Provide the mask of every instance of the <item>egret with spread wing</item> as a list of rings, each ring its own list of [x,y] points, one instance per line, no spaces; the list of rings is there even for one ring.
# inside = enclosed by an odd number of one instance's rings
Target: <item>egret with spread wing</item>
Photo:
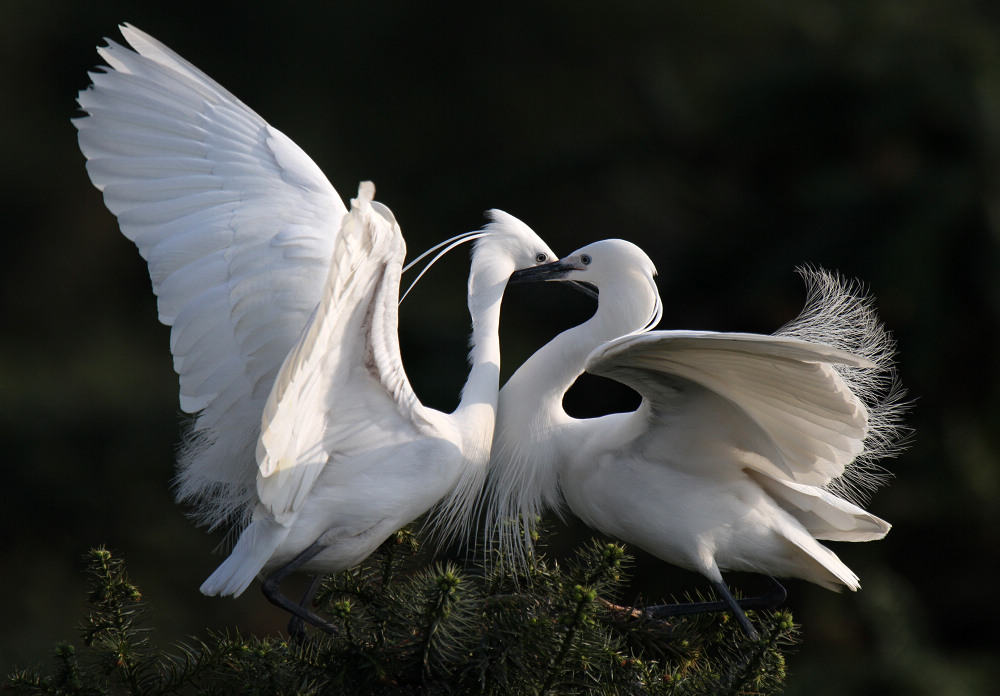
[[[512,272],[556,257],[526,225],[499,211],[492,211],[493,221],[477,237],[469,280],[469,306],[473,323],[470,373],[457,409],[450,415],[423,406],[413,392],[402,367],[396,330],[400,274],[405,249],[399,229],[388,210],[366,198],[363,190],[346,219],[334,248],[329,277],[315,315],[282,366],[263,411],[262,431],[257,446],[259,503],[230,556],[201,587],[206,594],[239,595],[262,570],[274,570],[264,585],[268,598],[320,626],[322,621],[280,595],[277,584],[292,570],[332,572],[349,568],[364,559],[390,534],[441,503],[443,511],[435,518],[445,528],[474,502],[485,480],[499,391],[499,314],[504,289]]]
[[[806,275],[817,289],[803,315],[780,335],[651,330],[663,313],[651,261],[636,245],[619,240],[608,240],[588,246],[557,262],[517,273],[511,280],[574,280],[598,287],[598,310],[590,320],[557,336],[522,365],[501,391],[487,494],[487,529],[498,534],[502,557],[517,559],[531,547],[531,526],[544,509],[565,506],[589,526],[642,548],[659,558],[705,575],[750,636],[757,635],[722,580],[722,570],[741,570],[805,579],[831,589],[859,587],[858,577],[818,540],[861,541],[883,538],[890,526],[846,498],[845,492],[866,482],[865,463],[889,452],[898,427],[898,390],[892,389],[891,343],[865,298],[854,297],[846,285],[822,271]],[[639,410],[591,419],[572,419],[562,407],[563,396],[583,371],[617,380],[643,396]]]
[[[297,145],[197,68],[148,35],[127,24],[120,31],[135,51],[112,41],[98,51],[109,67],[90,74],[92,85],[80,93],[78,102],[87,115],[74,121],[89,175],[122,229],[147,262],[161,322],[171,327],[170,348],[180,381],[180,409],[196,415],[188,445],[178,464],[177,499],[191,505],[195,519],[210,526],[244,524],[256,500],[254,455],[263,408],[280,367],[319,302],[328,273],[334,241],[348,209],[316,164]]]
[[[148,262],[162,322],[171,326],[171,349],[180,379],[182,409],[198,416],[178,476],[178,499],[193,504],[198,520],[211,526],[231,524],[242,531],[231,554],[201,587],[206,594],[240,595],[260,572],[270,573],[264,587],[269,599],[304,619],[322,625],[320,618],[281,596],[278,584],[292,570],[337,571],[358,563],[394,531],[441,502],[437,521],[445,536],[480,491],[489,457],[499,386],[499,310],[504,289],[511,272],[557,258],[525,224],[497,210],[485,229],[461,237],[476,240],[468,288],[473,327],[470,374],[456,412],[448,415],[423,406],[412,391],[399,356],[397,308],[405,244],[390,210],[373,201],[374,186],[362,184],[349,212],[317,166],[295,144],[192,65],[144,33],[125,24],[121,31],[134,51],[113,42],[99,51],[110,67],[91,75],[94,84],[78,97],[88,116],[75,120],[90,176],[125,233]]]

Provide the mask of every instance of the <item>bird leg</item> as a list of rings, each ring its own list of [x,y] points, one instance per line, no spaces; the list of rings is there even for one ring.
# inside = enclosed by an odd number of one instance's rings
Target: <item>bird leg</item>
[[[717,594],[723,597],[724,601],[750,640],[756,642],[760,639],[759,634],[749,621],[741,607],[723,582],[719,581],[710,581]]]
[[[760,596],[736,600],[723,582],[710,581],[713,587],[722,600],[668,605],[659,605],[646,608],[646,614],[654,619],[662,619],[666,617],[728,611],[732,613],[750,639],[755,641],[759,639],[759,634],[752,626],[744,613],[744,609],[772,608],[782,603],[787,598],[787,593],[782,585],[773,577],[769,577],[771,588]]]
[[[319,574],[312,576],[309,584],[298,605],[302,609],[308,610],[319,587],[323,576]],[[303,619],[297,614],[293,614],[288,623],[288,632],[291,638],[296,642],[302,641],[305,637],[305,625]]]
[[[316,576],[310,583],[301,604],[288,599],[280,590],[280,583],[325,548],[325,546],[315,542],[289,562],[266,577],[262,584],[262,590],[268,601],[292,614],[288,629],[292,637],[298,639],[304,635],[304,622],[308,622],[328,633],[336,633],[336,628],[308,608],[308,604],[317,590],[320,576]]]

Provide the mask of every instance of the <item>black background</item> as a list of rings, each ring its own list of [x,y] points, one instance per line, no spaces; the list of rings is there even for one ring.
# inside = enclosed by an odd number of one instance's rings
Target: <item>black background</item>
[[[899,344],[900,373],[917,402],[910,421],[918,433],[910,450],[888,464],[896,476],[869,505],[895,529],[880,543],[833,546],[862,579],[862,592],[840,596],[798,581],[789,583],[790,603],[806,642],[790,660],[790,694],[977,694],[995,688],[998,623],[995,562],[1000,534],[997,340],[1000,326],[1000,18],[995,3],[929,1],[845,3],[823,1],[599,4],[548,0],[523,4],[374,2],[139,3],[17,0],[0,4],[0,351],[0,670],[45,661],[57,640],[72,639],[83,608],[82,553],[100,543],[122,554],[156,612],[157,641],[166,644],[211,627],[276,632],[286,620],[253,590],[237,600],[201,597],[196,588],[220,560],[210,552],[219,539],[190,526],[168,490],[181,422],[165,327],[158,324],[145,266],[89,184],[70,120],[103,36],[117,37],[117,23],[131,21],[202,68],[308,151],[346,200],[368,178],[399,220],[412,253],[483,223],[482,211],[497,206],[527,221],[560,255],[601,238],[622,237],[640,244],[656,262],[666,310],[662,327],[770,332],[795,315],[804,297],[795,266],[814,263],[866,281]],[[453,409],[465,374],[467,253],[457,253],[432,272],[402,307],[401,332],[407,369],[421,399],[437,408]],[[503,321],[504,377],[554,333],[584,319],[593,307],[564,288],[512,287]],[[703,579],[641,556],[634,590],[655,598],[706,587]],[[571,410],[591,413],[609,397],[594,383],[572,395]],[[736,575],[732,584],[752,591],[756,578]],[[581,531],[557,534],[561,546]]]

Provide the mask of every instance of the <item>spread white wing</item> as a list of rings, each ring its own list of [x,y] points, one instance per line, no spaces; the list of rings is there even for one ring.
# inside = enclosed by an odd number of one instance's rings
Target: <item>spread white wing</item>
[[[645,401],[628,424],[635,437],[634,447],[647,448],[652,459],[668,451],[675,452],[681,466],[686,447],[700,452],[715,451],[721,454],[715,461],[726,461],[780,480],[812,486],[825,486],[862,452],[868,429],[868,410],[833,366],[873,367],[868,360],[839,349],[784,336],[682,331],[654,331],[620,338],[602,345],[589,356],[586,371],[620,381],[639,392]]]
[[[120,30],[134,51],[113,42],[98,51],[110,67],[91,74],[93,85],[79,94],[79,104],[88,115],[75,121],[90,177],[125,233],[148,263],[161,321],[172,327],[170,345],[180,382],[180,406],[185,412],[198,413],[193,443],[182,464],[177,497],[198,503],[200,521],[215,525],[238,513],[252,494],[256,470],[252,458],[263,407],[279,368],[319,301],[328,272],[333,243],[347,209],[335,190],[308,156],[289,139],[202,72],[146,34],[126,24]]]
[[[436,412],[421,405],[411,388],[402,365],[397,332],[399,284],[405,245],[399,228],[388,209],[371,201],[375,187],[363,183],[335,244],[330,270],[316,313],[283,364],[264,409],[261,436],[257,446],[259,500],[282,525],[293,518],[321,472],[330,462],[350,468],[357,457],[439,433],[433,430]]]

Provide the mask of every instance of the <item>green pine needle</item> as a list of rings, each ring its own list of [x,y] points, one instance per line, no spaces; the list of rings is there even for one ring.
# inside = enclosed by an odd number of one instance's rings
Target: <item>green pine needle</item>
[[[622,545],[593,540],[562,564],[539,554],[519,574],[500,570],[499,565],[460,567],[452,562],[428,563],[411,532],[403,529],[360,566],[326,578],[315,600],[316,609],[340,630],[333,636],[314,630],[300,645],[280,636],[260,638],[218,633],[162,651],[152,646],[146,604],[139,589],[130,582],[123,561],[102,548],[88,554],[89,610],[81,626],[82,646],[59,644],[47,670],[21,670],[9,676],[4,686],[16,694],[45,694],[158,696],[162,694],[450,694],[555,696],[559,694],[779,694],[787,677],[785,653],[798,642],[797,629],[788,611],[751,613],[762,638],[758,644],[747,640],[727,614],[692,615],[663,622],[648,620],[639,608],[621,604],[632,560]]]

